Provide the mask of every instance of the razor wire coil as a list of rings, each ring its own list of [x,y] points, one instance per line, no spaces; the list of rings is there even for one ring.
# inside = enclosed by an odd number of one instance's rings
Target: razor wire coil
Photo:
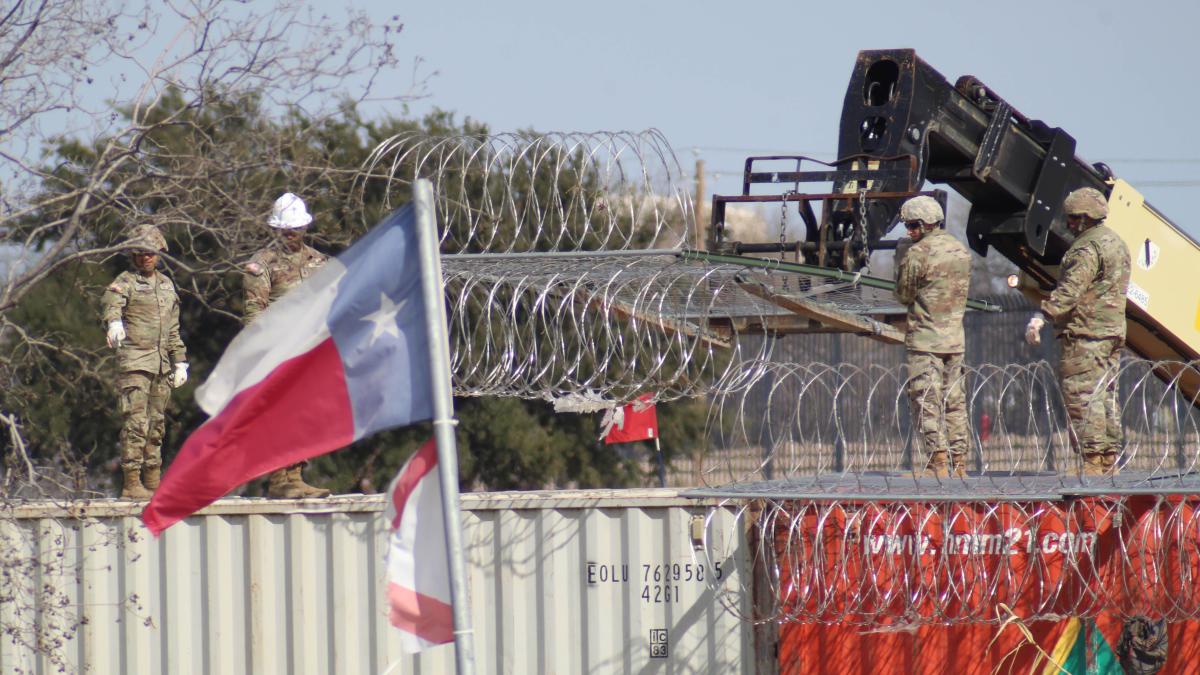
[[[964,369],[970,442],[967,478],[922,478],[923,454],[915,441],[902,346],[874,343],[854,360],[797,359],[776,348],[782,334],[818,329],[748,289],[754,286],[858,317],[902,313],[888,293],[853,282],[687,259],[679,254],[695,215],[674,154],[658,132],[648,132],[433,138],[410,134],[393,137],[374,152],[367,171],[399,186],[424,177],[435,184],[449,316],[454,393],[460,396],[508,396],[555,401],[579,399],[565,409],[594,411],[652,393],[656,402],[703,398],[709,403],[704,445],[696,454],[701,487],[724,502],[712,509],[700,554],[710,563],[740,554],[729,548],[748,541],[748,573],[713,585],[729,609],[751,622],[837,622],[868,626],[995,622],[1000,602],[1029,619],[1116,613],[1179,620],[1200,618],[1200,516],[1186,493],[1200,491],[1200,418],[1191,381],[1200,365],[1125,358],[1117,374],[1123,435],[1120,475],[1082,479],[1055,367],[1047,360],[971,365]],[[714,532],[716,509],[736,514],[726,531]]]

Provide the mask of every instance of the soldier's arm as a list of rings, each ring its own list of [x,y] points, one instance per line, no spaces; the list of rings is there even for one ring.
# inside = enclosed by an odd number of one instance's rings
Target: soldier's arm
[[[271,285],[269,273],[265,265],[255,259],[247,264],[243,275],[244,297],[244,322],[248,325],[268,306]]]
[[[922,256],[920,250],[908,250],[901,260],[897,274],[896,283],[894,290],[894,295],[901,304],[907,306],[911,305],[915,300],[921,272],[921,260]]]
[[[131,286],[122,276],[118,276],[106,289],[102,297],[102,317],[105,328],[111,321],[123,321],[124,310],[127,305]]]
[[[894,257],[894,277],[898,280],[903,260],[914,243],[910,237],[901,237],[897,242]]]
[[[1062,325],[1077,306],[1082,295],[1094,280],[1099,270],[1099,259],[1094,249],[1088,245],[1071,251],[1064,257],[1060,270],[1060,278],[1056,288],[1047,300],[1043,301],[1040,309],[1055,326]]]
[[[186,348],[180,334],[180,305],[177,293],[176,297],[169,315],[168,349],[173,364],[183,363],[187,361]]]

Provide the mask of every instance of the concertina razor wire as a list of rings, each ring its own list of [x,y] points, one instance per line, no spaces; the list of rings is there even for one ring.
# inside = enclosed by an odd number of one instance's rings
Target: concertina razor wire
[[[415,131],[396,135],[378,145],[363,166],[361,188],[366,191],[373,178],[386,178],[385,204],[406,203],[413,180],[426,179],[433,182],[443,253],[506,253],[540,251],[613,251],[639,248],[680,246],[693,219],[692,201],[681,182],[682,172],[668,143],[658,130],[639,132],[510,133],[481,136],[433,136]]]
[[[704,541],[695,556],[706,569],[733,569],[731,562],[743,556],[740,573],[706,580],[728,611],[754,623],[839,623],[874,627],[998,623],[1004,618],[996,609],[1005,604],[1024,620],[1055,620],[1104,614],[1126,619],[1138,616],[1173,622],[1200,619],[1200,515],[1194,501],[1175,495],[1113,495],[1067,500],[904,501],[889,499],[732,499],[709,509]],[[716,511],[732,511],[732,525],[716,526]]]
[[[735,553],[722,548],[749,536],[753,573],[712,582],[732,610],[752,621],[850,622],[866,625],[997,621],[996,603],[1003,602],[1026,617],[1090,616],[1100,612],[1200,619],[1200,517],[1183,493],[1196,490],[1200,440],[1196,401],[1183,393],[1177,378],[1200,364],[1170,364],[1125,357],[1117,378],[1123,439],[1120,475],[1082,480],[1055,368],[1047,362],[972,365],[963,369],[970,437],[967,478],[921,478],[923,455],[914,440],[901,346],[872,343],[879,362],[800,362],[775,355],[770,333],[787,324],[791,314],[750,289],[762,288],[859,316],[902,313],[888,292],[844,280],[698,260],[681,255],[695,216],[675,155],[660,134],[653,132],[458,137],[396,136],[375,150],[367,173],[387,175],[391,191],[422,177],[433,181],[438,202],[455,393],[461,396],[497,395],[565,402],[562,409],[595,410],[653,392],[656,402],[704,398],[709,409],[697,497],[709,497],[737,515],[731,529],[714,538],[711,521],[699,554],[711,562]]]

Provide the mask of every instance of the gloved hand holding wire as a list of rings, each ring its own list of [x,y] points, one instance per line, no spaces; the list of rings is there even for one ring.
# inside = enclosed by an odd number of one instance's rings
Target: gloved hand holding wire
[[[188,380],[188,368],[189,364],[185,362],[175,363],[173,372],[168,377],[168,382],[172,388],[177,388],[183,385]]]
[[[107,343],[110,348],[119,348],[127,336],[122,321],[118,320],[109,322],[106,338]]]
[[[1038,316],[1034,316],[1028,323],[1025,332],[1025,339],[1028,344],[1033,345],[1039,345],[1041,342],[1040,332],[1045,323],[1044,319]]]

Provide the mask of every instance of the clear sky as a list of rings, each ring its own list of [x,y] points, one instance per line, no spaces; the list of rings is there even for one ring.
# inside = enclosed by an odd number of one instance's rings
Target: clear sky
[[[1200,4],[1191,0],[1068,0],[840,2],[791,1],[730,3],[627,0],[583,3],[554,0],[448,0],[416,2],[356,0],[380,15],[399,15],[406,25],[398,46],[401,59],[420,56],[437,75],[431,80],[430,97],[410,107],[416,115],[436,106],[489,123],[498,132],[530,127],[541,131],[639,130],[654,127],[663,132],[689,173],[698,152],[708,165],[710,191],[736,192],[743,156],[762,152],[803,153],[833,159],[841,103],[856,53],[860,50],[910,47],[951,81],[963,74],[974,74],[1024,114],[1063,128],[1077,139],[1079,155],[1090,162],[1105,161],[1177,223],[1200,235],[1200,220],[1191,204],[1200,194],[1200,130],[1196,121],[1200,88],[1193,42],[1200,22]]]

